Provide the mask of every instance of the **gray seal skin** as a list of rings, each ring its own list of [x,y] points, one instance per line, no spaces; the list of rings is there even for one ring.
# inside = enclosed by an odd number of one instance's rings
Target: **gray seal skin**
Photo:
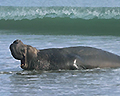
[[[53,48],[41,50],[37,50],[37,49],[29,45],[25,45],[21,40],[15,40],[10,46],[11,53],[14,58],[18,60],[21,60],[21,68],[27,70],[34,70],[32,69],[39,70],[57,70],[61,69],[68,70],[78,70],[83,69],[100,68],[116,68],[120,67],[120,56],[114,54],[100,49],[89,47],[79,46],[75,47],[59,48]]]

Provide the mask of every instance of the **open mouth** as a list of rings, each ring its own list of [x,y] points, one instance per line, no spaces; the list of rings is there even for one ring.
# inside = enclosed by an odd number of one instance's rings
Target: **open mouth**
[[[21,67],[25,66],[25,56],[23,56],[23,59],[21,61]]]

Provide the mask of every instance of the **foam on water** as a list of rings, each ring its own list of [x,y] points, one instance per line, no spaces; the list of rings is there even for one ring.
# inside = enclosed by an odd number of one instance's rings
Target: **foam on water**
[[[53,18],[58,17],[63,18],[68,17],[74,19],[74,18],[89,19],[97,18],[100,19],[110,19],[114,18],[115,19],[120,19],[120,8],[118,7],[17,7],[1,6],[0,9],[0,20],[2,19],[9,20],[13,19],[14,20],[19,20],[26,19],[33,20],[31,19],[42,18],[40,19],[47,17]]]

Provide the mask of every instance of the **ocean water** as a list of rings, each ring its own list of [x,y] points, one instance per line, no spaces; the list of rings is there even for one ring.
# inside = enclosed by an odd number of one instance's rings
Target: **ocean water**
[[[101,1],[95,0],[56,0],[21,0],[17,1],[13,0],[0,0],[0,96],[22,96],[20,95],[27,96],[60,96],[119,96],[120,92],[120,68],[114,69],[104,69],[96,68],[98,69],[78,70],[73,70],[41,71],[25,71],[20,68],[20,62],[12,57],[10,53],[9,46],[14,40],[18,39],[22,40],[26,44],[31,45],[38,49],[55,48],[59,48],[75,46],[88,46],[97,48],[114,53],[115,54],[120,55],[119,47],[120,45],[120,0],[99,0]]]

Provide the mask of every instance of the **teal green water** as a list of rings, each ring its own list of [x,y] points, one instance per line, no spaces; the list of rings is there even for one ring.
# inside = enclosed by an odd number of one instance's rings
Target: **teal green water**
[[[61,18],[43,18],[45,19],[41,19],[25,20],[15,20],[17,21],[11,20],[6,20],[8,21],[2,20],[0,22],[0,29],[2,30],[10,30],[9,34],[15,30],[16,33],[21,34],[28,34],[45,35],[98,35],[96,36],[103,35],[107,35],[120,36],[120,31],[119,24],[120,26],[120,21],[116,19],[91,19],[89,20],[79,19]],[[4,35],[4,31],[2,32]]]
[[[34,7],[14,6],[1,6],[0,9],[0,30],[3,30],[2,34],[3,33],[7,30],[16,32],[19,34],[23,34],[50,35],[95,35],[93,36],[97,35],[97,36],[101,35],[105,35],[120,36],[120,27],[119,29],[120,21],[120,7],[68,7],[64,6],[60,7],[61,6],[55,7]],[[8,33],[11,34],[11,32]]]

